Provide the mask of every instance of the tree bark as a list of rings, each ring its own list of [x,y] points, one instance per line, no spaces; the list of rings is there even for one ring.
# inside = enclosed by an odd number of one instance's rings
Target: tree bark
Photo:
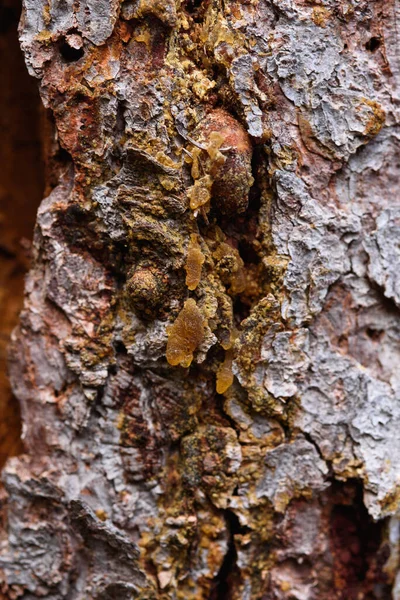
[[[396,0],[124,0],[46,2],[25,0],[19,35],[30,74],[39,79],[42,100],[55,127],[48,145],[48,194],[39,208],[34,241],[34,260],[26,285],[26,300],[10,351],[11,383],[22,409],[24,454],[9,460],[3,472],[3,528],[0,561],[3,598],[126,600],[130,599],[399,600],[400,414],[400,275],[400,210],[396,192],[400,172],[398,6]]]

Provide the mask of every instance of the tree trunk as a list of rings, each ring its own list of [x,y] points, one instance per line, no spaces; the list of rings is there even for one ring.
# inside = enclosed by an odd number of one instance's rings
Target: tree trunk
[[[37,78],[53,129],[48,141],[48,194],[38,210],[32,267],[26,283],[26,301],[10,349],[11,383],[22,409],[24,453],[9,460],[3,472],[3,529],[0,562],[3,598],[92,599],[379,600],[400,599],[399,552],[400,456],[400,274],[400,206],[396,196],[400,169],[398,3],[394,0],[129,0],[71,1],[25,0],[19,37],[30,73]]]

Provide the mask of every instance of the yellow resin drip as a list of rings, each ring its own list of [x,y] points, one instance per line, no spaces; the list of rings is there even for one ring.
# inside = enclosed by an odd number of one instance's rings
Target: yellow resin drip
[[[173,366],[180,365],[184,367],[189,367],[193,359],[193,353],[201,343],[204,337],[204,322],[203,317],[194,299],[190,298],[185,302],[184,306],[172,326],[167,329],[168,337],[166,356],[168,363]]]
[[[187,192],[190,203],[190,208],[194,211],[205,205],[209,203],[211,196],[212,178],[208,175],[206,175],[196,180],[193,186],[190,187]]]
[[[191,234],[190,239],[185,267],[186,273],[186,284],[189,290],[195,290],[200,282],[201,276],[202,266],[205,260],[205,258],[201,250],[197,234]]]
[[[232,371],[233,353],[233,349],[226,350],[224,362],[220,366],[217,372],[216,379],[216,390],[218,394],[222,394],[227,391],[233,382],[234,376]]]

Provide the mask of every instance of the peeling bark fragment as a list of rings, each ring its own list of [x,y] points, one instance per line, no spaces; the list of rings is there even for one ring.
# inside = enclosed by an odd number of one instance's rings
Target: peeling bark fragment
[[[319,458],[317,451],[314,446],[300,436],[293,441],[291,445],[284,444],[269,452],[265,459],[266,471],[257,486],[257,497],[266,496],[272,503],[276,511],[283,512],[293,497],[310,494],[314,491],[320,491],[326,487],[324,477],[328,472],[325,462]]]

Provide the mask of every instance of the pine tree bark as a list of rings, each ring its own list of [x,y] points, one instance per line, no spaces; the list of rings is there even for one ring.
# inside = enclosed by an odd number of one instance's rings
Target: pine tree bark
[[[398,8],[396,0],[146,0],[24,1],[19,37],[30,73],[39,80],[42,100],[54,125],[49,148],[48,194],[38,211],[32,268],[26,283],[25,306],[10,349],[11,382],[22,409],[24,454],[9,460],[3,472],[1,565],[2,598],[101,599],[355,600],[400,598],[399,555],[400,459],[400,319],[400,205],[396,198],[400,170]]]

